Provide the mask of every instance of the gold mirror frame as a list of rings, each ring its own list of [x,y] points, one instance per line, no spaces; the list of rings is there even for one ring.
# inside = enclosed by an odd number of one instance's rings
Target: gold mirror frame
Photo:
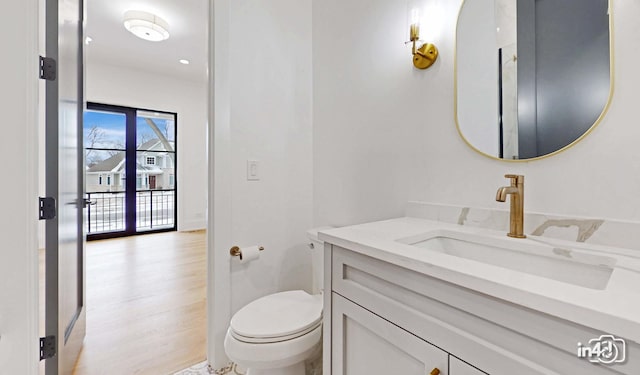
[[[480,150],[470,143],[464,135],[461,130],[458,118],[458,61],[457,57],[458,53],[458,33],[460,19],[460,15],[464,6],[468,0],[463,0],[458,11],[456,22],[456,26],[454,44],[454,119],[456,124],[457,132],[465,143],[474,151],[486,157],[500,161],[514,163],[520,163],[541,160],[561,153],[569,149],[578,143],[590,134],[602,121],[609,109],[613,98],[614,90],[614,72],[615,68],[614,51],[613,8],[613,0],[608,0],[609,35],[610,75],[610,86],[608,99],[601,113],[592,126],[579,137],[575,140],[567,145],[553,152],[537,157],[525,159],[504,159],[486,153]]]

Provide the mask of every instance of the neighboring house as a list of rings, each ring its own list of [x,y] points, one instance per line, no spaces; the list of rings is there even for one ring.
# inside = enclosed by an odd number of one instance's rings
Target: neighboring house
[[[166,152],[160,140],[155,139],[139,145],[137,154],[136,183],[137,190],[158,190],[175,188],[175,153]],[[86,172],[86,192],[90,193],[97,192],[113,192],[124,191],[126,183],[125,166],[125,151],[117,151],[111,157],[87,167]],[[170,142],[171,146],[175,150],[174,142]]]

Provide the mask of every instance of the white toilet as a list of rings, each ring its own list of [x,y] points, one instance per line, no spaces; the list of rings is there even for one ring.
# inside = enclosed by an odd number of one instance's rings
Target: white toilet
[[[323,243],[317,239],[318,231],[329,228],[318,228],[307,232],[310,240],[309,246],[312,252],[313,288],[313,296],[301,290],[283,292],[265,296],[246,305],[233,316],[225,338],[225,350],[229,358],[243,368],[247,369],[247,375],[305,375],[305,361],[320,349],[322,334],[322,312],[323,304],[321,291],[323,283]]]

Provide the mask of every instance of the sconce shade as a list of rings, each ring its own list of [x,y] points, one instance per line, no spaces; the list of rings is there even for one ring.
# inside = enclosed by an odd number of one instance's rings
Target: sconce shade
[[[418,42],[420,42],[420,32],[422,27],[429,26],[426,22],[424,5],[421,0],[419,0],[409,2],[409,12],[408,16],[409,26],[409,34],[410,38],[408,43],[412,43],[413,66],[418,69],[426,69],[432,65],[438,59],[438,50],[434,44],[430,43],[425,43],[418,47]]]

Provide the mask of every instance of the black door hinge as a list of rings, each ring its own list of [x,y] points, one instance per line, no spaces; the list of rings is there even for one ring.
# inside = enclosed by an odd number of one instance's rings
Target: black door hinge
[[[47,336],[40,338],[40,360],[52,358],[56,355],[56,336]]]
[[[57,63],[55,59],[46,57],[40,56],[40,69],[39,78],[50,81],[55,81],[57,77]]]
[[[56,202],[54,198],[48,197],[43,198],[41,196],[39,199],[39,220],[53,220],[56,216]]]

